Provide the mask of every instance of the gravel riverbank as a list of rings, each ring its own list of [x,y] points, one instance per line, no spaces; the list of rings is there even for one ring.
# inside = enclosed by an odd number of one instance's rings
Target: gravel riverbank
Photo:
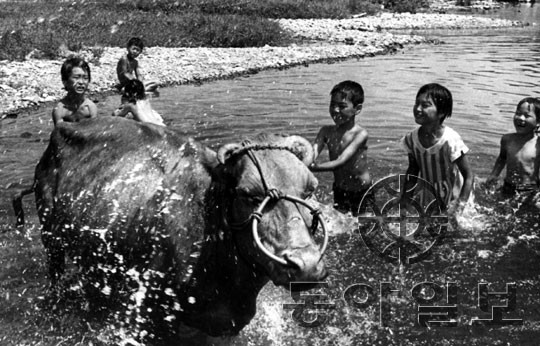
[[[156,80],[162,86],[190,83],[223,78],[230,78],[241,74],[254,73],[265,69],[290,67],[297,65],[384,54],[407,45],[427,42],[425,37],[408,34],[406,29],[423,29],[446,28],[452,29],[471,28],[492,28],[520,26],[518,22],[470,16],[443,14],[382,14],[377,16],[361,17],[342,20],[321,19],[317,20],[279,20],[280,25],[305,43],[286,47],[238,48],[163,48],[157,47],[147,48],[139,60],[146,79]],[[22,109],[39,106],[59,99],[65,94],[60,77],[60,68],[64,59],[52,60],[29,59],[22,62],[0,61],[0,118],[16,114]],[[101,56],[94,56],[91,50],[81,53],[90,63],[92,78],[89,93],[96,95],[112,93],[117,82],[115,71],[117,61],[125,52],[125,48],[104,48]]]

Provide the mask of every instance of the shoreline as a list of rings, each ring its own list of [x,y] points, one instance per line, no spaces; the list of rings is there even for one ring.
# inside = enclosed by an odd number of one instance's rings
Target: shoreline
[[[220,79],[229,79],[270,69],[281,69],[317,63],[327,63],[386,54],[397,51],[405,46],[423,43],[438,42],[405,31],[432,29],[474,29],[520,27],[525,24],[513,21],[468,15],[440,14],[392,14],[384,13],[376,16],[359,16],[349,19],[335,20],[329,19],[293,20],[285,19],[277,20],[283,29],[291,32],[294,39],[303,42],[285,47],[268,46],[256,48],[177,48],[147,47],[138,59],[146,80],[156,80],[161,87],[207,82]],[[0,119],[17,117],[19,113],[46,107],[62,98],[65,93],[60,76],[60,69],[63,59],[74,52],[66,52],[66,56],[55,60],[39,60],[30,58],[24,61],[0,61]],[[100,50],[91,49],[77,53],[89,63],[92,77],[88,93],[91,99],[98,99],[117,94],[116,62],[125,52],[125,48],[104,48]]]

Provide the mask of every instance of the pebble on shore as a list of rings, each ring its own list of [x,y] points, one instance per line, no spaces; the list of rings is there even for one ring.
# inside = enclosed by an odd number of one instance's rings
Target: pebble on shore
[[[325,19],[299,20],[282,19],[277,21],[283,28],[292,32],[294,36],[303,40],[305,44],[285,47],[239,48],[166,48],[156,47],[146,48],[144,53],[139,59],[146,78],[158,81],[160,86],[180,84],[233,77],[242,74],[252,73],[271,68],[282,68],[304,64],[383,54],[405,45],[426,42],[424,37],[395,31],[407,29],[462,28],[492,28],[522,25],[517,22],[479,17],[444,14],[383,14],[376,16],[362,17],[340,20]],[[53,60],[39,60],[31,58],[23,62],[7,61],[0,61],[0,119],[23,109],[59,100],[65,93],[60,77],[60,69],[63,59]],[[104,48],[99,59],[88,59],[92,73],[90,88],[92,94],[112,93],[117,82],[116,71],[116,62],[124,54],[125,48]]]

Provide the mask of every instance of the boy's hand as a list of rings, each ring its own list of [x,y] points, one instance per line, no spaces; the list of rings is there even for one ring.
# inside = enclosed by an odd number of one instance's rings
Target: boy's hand
[[[490,176],[486,180],[482,185],[485,189],[489,191],[495,189],[496,186],[498,182],[498,179],[499,178]]]
[[[415,209],[414,208],[410,202],[413,196],[412,195],[410,191],[408,192],[404,189],[401,190],[403,191],[400,191],[398,203],[399,203],[399,208],[407,211],[410,213],[414,214],[415,213]]]
[[[462,215],[467,204],[467,203],[463,201],[458,199],[457,201],[451,202],[448,208],[448,214],[451,215],[455,216]]]
[[[125,114],[124,113],[124,108],[125,108],[123,104],[117,108],[117,109],[113,111],[112,116],[119,116],[124,117],[127,115]]]

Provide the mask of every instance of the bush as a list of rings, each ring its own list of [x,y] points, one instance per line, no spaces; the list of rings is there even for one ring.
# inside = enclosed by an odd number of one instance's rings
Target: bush
[[[52,31],[30,32],[23,30],[18,30],[11,32],[7,32],[3,34],[0,40],[0,60],[11,60],[20,61],[25,59],[31,53],[38,52],[34,57],[49,58],[55,58],[58,53],[58,49],[62,42]],[[78,50],[76,46],[74,50]]]
[[[270,45],[286,45],[289,41],[289,36],[283,32],[277,23],[261,17],[230,14],[208,14],[198,11],[179,14],[174,12],[169,15],[162,12],[133,10],[131,3],[119,4],[115,7],[105,4],[91,6],[87,5],[62,7],[59,16],[57,8],[48,18],[37,20],[26,20],[19,30],[5,32],[0,39],[0,59],[21,60],[35,49],[41,51],[40,56],[49,58],[55,56],[59,47],[63,45],[75,52],[83,47],[102,46],[113,46],[124,47],[129,37],[138,36],[143,38],[147,46],[182,47],[248,47]]]
[[[350,10],[348,4],[349,1],[326,1],[306,0],[300,1],[286,0],[253,1],[231,0],[212,0],[202,3],[199,7],[200,11],[204,13],[215,14],[226,13],[278,19],[281,18],[290,18],[294,19],[305,18],[345,18],[350,16]]]
[[[201,14],[197,21],[197,17],[189,16],[196,22],[193,27],[199,26],[197,32],[193,32],[192,38],[197,37],[200,41],[194,44],[198,46],[225,47],[257,47],[267,45],[278,45],[287,43],[288,37],[282,31],[278,23],[262,18],[237,15],[205,15]]]
[[[138,36],[143,38],[147,46],[178,47],[197,47],[201,46],[212,47],[254,47],[267,45],[278,45],[288,43],[288,36],[281,32],[281,29],[277,23],[262,18],[233,15],[208,15],[199,13],[180,16],[165,16],[160,20],[149,21],[145,16],[133,16],[130,21],[118,26],[118,31],[112,35],[108,33],[98,37],[88,38],[102,42],[106,45],[124,47],[128,38],[132,36]]]
[[[418,9],[423,8],[429,8],[429,0],[384,0],[379,2],[384,6],[384,8],[393,12],[403,13],[404,12],[416,13]]]
[[[25,39],[22,30],[18,30],[11,32],[5,32],[2,36],[0,40],[0,60],[21,60],[33,49],[25,44]]]
[[[0,39],[0,59],[20,60],[37,49],[42,57],[55,57],[60,46],[76,51],[83,47],[104,46],[124,47],[128,38],[132,36],[141,36],[148,46],[181,47],[246,47],[270,45],[284,45],[290,43],[290,37],[274,22],[266,18],[344,18],[356,13],[372,14],[380,10],[382,4],[387,10],[415,12],[417,8],[426,4],[425,0],[264,0],[124,0],[96,1],[75,0],[70,2],[56,0],[38,0],[31,3],[17,2],[4,2],[0,14],[0,32],[4,33]]]
[[[349,7],[351,12],[355,14],[366,13],[364,14],[372,15],[377,13],[381,11],[381,4],[376,3],[374,2],[362,0],[350,0],[349,3]]]

